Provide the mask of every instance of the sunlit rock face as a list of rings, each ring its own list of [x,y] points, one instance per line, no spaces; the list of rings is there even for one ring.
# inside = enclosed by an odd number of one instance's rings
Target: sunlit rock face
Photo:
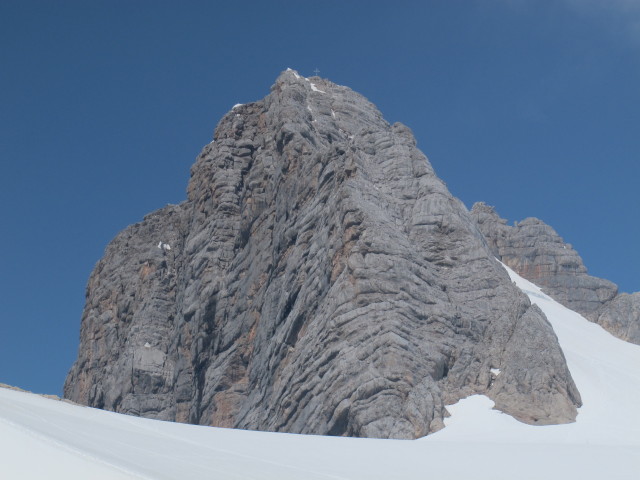
[[[610,281],[588,275],[587,270],[582,259],[572,246],[564,241],[553,228],[536,218],[528,218],[511,226],[497,214],[494,208],[483,203],[476,203],[470,213],[476,220],[494,255],[520,275],[539,286],[557,301],[597,323],[619,338],[635,343],[640,345],[640,293],[630,295],[625,293],[619,294],[617,286]]]
[[[136,415],[208,425],[289,432],[391,438],[416,438],[443,427],[444,405],[474,393],[484,393],[496,401],[496,407],[527,423],[544,424],[573,421],[580,399],[553,331],[543,314],[511,282],[470,215],[436,175],[406,126],[387,123],[372,103],[350,89],[316,77],[307,79],[290,70],[283,72],[263,101],[237,106],[224,117],[193,166],[186,202],[150,213],[141,223],[128,227],[112,241],[90,277],[82,322],[79,355],[65,383],[65,396],[79,403]]]

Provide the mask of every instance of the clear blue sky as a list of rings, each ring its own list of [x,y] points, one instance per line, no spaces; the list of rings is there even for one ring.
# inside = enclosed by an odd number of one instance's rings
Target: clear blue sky
[[[420,146],[451,190],[469,207],[477,200],[492,204],[510,222],[534,215],[548,222],[580,252],[590,272],[618,283],[623,291],[640,291],[639,265],[640,93],[640,0],[314,1],[57,1],[3,0],[0,4],[0,201],[2,227],[0,241],[0,381],[40,392],[58,393],[76,354],[86,281],[113,235],[157,208],[184,200],[190,167],[202,146],[209,142],[218,119],[235,104],[263,98],[281,70],[290,67],[309,77],[319,67],[321,76],[359,91],[376,104],[390,122],[401,121],[412,128]]]

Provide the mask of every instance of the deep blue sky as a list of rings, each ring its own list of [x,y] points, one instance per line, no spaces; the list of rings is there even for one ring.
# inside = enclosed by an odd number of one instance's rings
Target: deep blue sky
[[[590,272],[618,283],[623,291],[640,291],[638,237],[638,182],[640,175],[640,4],[639,0],[317,1],[57,1],[1,0],[0,5],[0,205],[2,215],[0,275],[0,381],[40,392],[58,393],[76,354],[85,287],[89,274],[114,234],[156,208],[184,200],[190,167],[202,146],[209,142],[218,119],[235,104],[263,98],[281,70],[290,67],[309,77],[319,67],[321,76],[359,91],[376,104],[390,122],[401,121],[411,127],[437,172],[468,207],[482,199],[511,221],[535,215],[551,225],[580,252]]]

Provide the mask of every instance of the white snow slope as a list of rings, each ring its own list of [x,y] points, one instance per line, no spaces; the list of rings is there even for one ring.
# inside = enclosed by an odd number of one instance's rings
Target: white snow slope
[[[576,423],[557,426],[528,426],[491,408],[494,404],[484,396],[469,397],[450,407],[445,429],[417,441],[358,439],[255,432],[194,426],[137,418],[74,405],[31,394],[0,388],[0,479],[98,480],[103,479],[258,479],[263,480],[368,479],[467,479],[482,480],[563,479],[640,479],[640,347],[616,339],[599,327],[550,299],[535,286],[510,271],[512,278],[546,314],[555,329],[584,403]]]

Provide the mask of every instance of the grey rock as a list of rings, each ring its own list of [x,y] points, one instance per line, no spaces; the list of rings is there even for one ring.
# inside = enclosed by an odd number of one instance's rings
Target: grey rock
[[[615,298],[608,302],[600,309],[597,321],[604,328],[611,332],[619,338],[640,345],[640,291],[632,294],[622,293],[618,294]]]
[[[582,259],[572,246],[564,241],[553,228],[536,218],[528,218],[511,226],[497,214],[494,208],[480,202],[474,205],[471,211],[491,250],[496,257],[519,274],[542,288],[544,292],[567,307],[582,314],[586,318],[601,325],[614,335],[625,340],[640,344],[640,294],[618,294],[618,287],[610,281],[588,275]]]
[[[443,427],[444,406],[476,392],[491,396],[501,410],[531,424],[573,422],[580,399],[555,336],[544,315],[512,284],[463,204],[452,196],[416,145],[410,129],[399,123],[389,126],[375,106],[354,91],[316,77],[307,80],[293,71],[282,72],[266,99],[234,108],[218,123],[213,142],[205,147],[192,168],[186,202],[158,210],[113,239],[89,280],[78,358],[65,383],[64,396],[83,404],[136,415],[208,425],[287,432],[391,438],[416,438]]]

